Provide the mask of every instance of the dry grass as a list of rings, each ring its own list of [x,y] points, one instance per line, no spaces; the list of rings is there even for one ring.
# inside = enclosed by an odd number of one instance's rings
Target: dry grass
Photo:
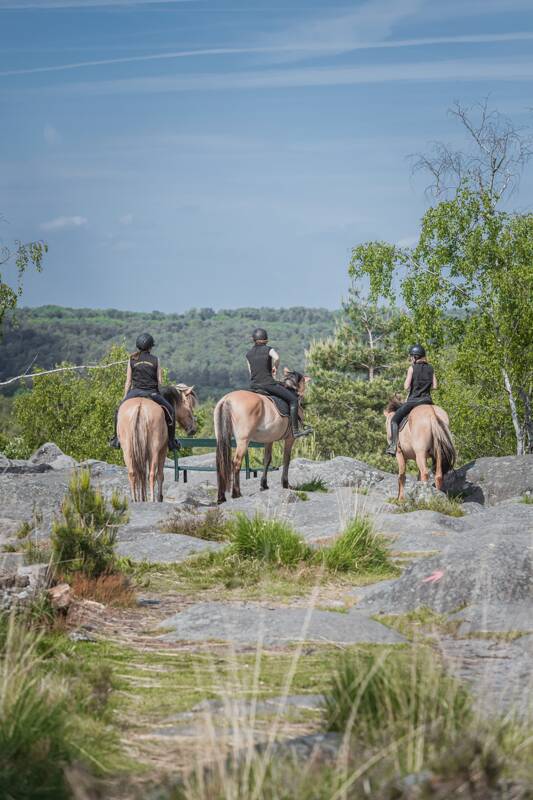
[[[218,508],[208,510],[204,513],[197,511],[184,511],[178,508],[165,520],[161,523],[160,528],[163,532],[181,534],[212,541],[223,541],[229,538],[229,529],[228,522],[225,518],[223,512]]]
[[[128,577],[121,574],[105,574],[95,578],[90,578],[81,573],[77,573],[69,578],[70,583],[75,596],[80,599],[88,599],[115,607],[131,607],[136,604],[135,591]]]

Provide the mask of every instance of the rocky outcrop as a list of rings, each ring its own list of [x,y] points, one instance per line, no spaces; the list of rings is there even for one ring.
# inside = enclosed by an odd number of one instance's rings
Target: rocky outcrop
[[[521,456],[487,457],[477,459],[449,473],[445,480],[445,491],[453,495],[462,497],[465,502],[473,501],[486,505],[494,505],[507,499],[520,497],[533,492],[533,454]]]

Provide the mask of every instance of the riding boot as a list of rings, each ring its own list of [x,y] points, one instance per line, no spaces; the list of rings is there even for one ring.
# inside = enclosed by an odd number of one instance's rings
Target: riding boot
[[[391,420],[391,442],[384,453],[392,456],[396,456],[399,434],[399,427],[397,423]]]
[[[302,429],[304,430],[299,430],[299,418],[298,413],[299,409],[297,400],[290,403],[290,418],[293,438],[299,438],[307,435],[311,433],[312,429],[308,428]]]
[[[118,407],[115,412],[114,423],[114,432],[113,436],[109,441],[109,446],[116,449],[120,449],[121,447],[117,434],[117,429],[118,411]]]
[[[172,451],[181,449],[181,443],[175,437],[175,422],[174,420],[168,424],[168,449]]]

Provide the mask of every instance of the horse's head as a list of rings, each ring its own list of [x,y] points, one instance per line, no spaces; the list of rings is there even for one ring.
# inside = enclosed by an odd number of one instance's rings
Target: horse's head
[[[283,384],[288,388],[297,393],[299,397],[303,397],[308,383],[311,380],[310,377],[304,375],[296,371],[292,371],[285,367],[284,370],[284,375]]]
[[[198,405],[198,398],[193,386],[188,386],[184,384],[178,384],[170,386],[164,388],[164,396],[174,405],[176,417],[176,421],[185,431],[188,436],[194,436],[197,430],[197,425],[194,412]]]

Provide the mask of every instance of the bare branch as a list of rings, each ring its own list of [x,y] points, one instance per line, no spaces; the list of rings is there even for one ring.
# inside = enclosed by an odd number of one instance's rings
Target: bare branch
[[[118,365],[127,363],[127,359],[103,365],[87,365],[63,367],[53,369],[29,374],[25,373],[11,378],[6,381],[0,382],[0,386],[6,386],[19,380],[37,377],[60,372],[71,371],[85,370],[106,369]]]

